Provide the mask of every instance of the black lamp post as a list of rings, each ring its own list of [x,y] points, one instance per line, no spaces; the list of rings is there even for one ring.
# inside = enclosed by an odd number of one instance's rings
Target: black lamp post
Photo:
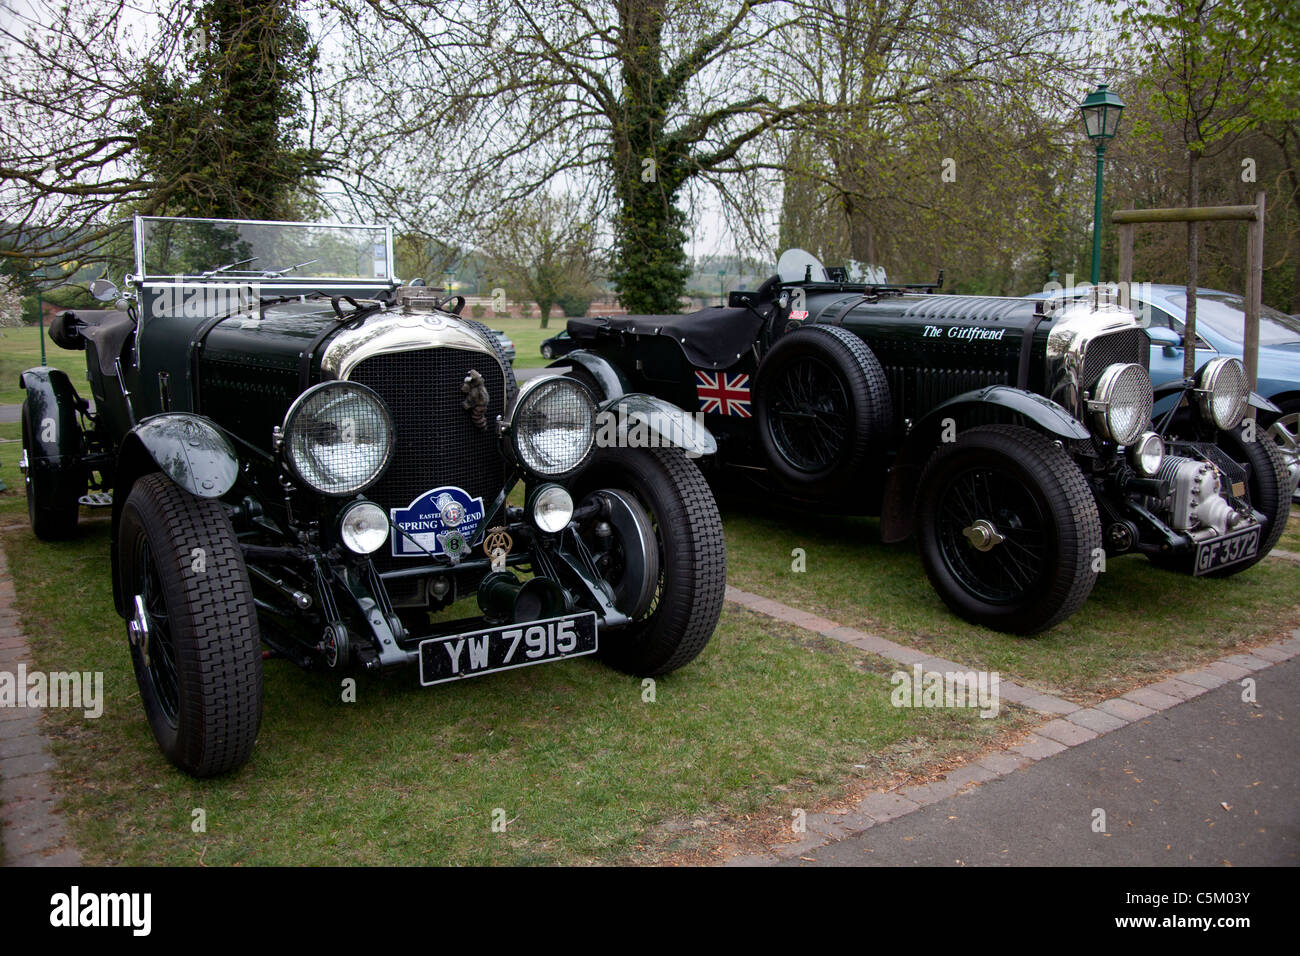
[[[1115,93],[1109,91],[1106,84],[1100,84],[1098,89],[1088,95],[1079,107],[1088,137],[1094,142],[1096,151],[1095,200],[1091,282],[1095,286],[1100,282],[1100,259],[1104,154],[1109,141],[1116,135],[1124,103]]]
[[[48,279],[48,272],[43,268],[29,273],[30,278],[36,281],[36,290],[38,301],[38,321],[41,362],[42,367],[46,364],[43,303],[42,289],[40,283]]]

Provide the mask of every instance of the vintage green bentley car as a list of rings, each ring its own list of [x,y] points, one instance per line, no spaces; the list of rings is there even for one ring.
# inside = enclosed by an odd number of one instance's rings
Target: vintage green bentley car
[[[915,534],[926,573],[951,610],[973,623],[1008,632],[1033,633],[1052,627],[1083,606],[1108,558],[1141,553],[1163,567],[1193,575],[1233,576],[1262,560],[1279,540],[1288,519],[1291,476],[1266,430],[1280,409],[1250,389],[1240,359],[1218,355],[1202,365],[1194,377],[1153,387],[1147,370],[1151,336],[1135,312],[1109,300],[1053,303],[1023,299],[938,294],[938,284],[897,286],[850,275],[846,267],[826,267],[806,251],[789,250],[758,290],[732,293],[730,304],[685,315],[625,315],[570,319],[567,330],[579,348],[553,363],[604,396],[644,391],[701,413],[720,450],[704,464],[717,488],[750,489],[794,520],[811,511],[879,515],[881,539],[894,543]],[[1169,413],[1153,416],[1153,408],[1166,398]]]
[[[582,382],[546,374],[518,386],[492,332],[459,314],[465,302],[393,279],[392,235],[388,228],[140,217],[131,222],[124,288],[99,279],[91,290],[114,309],[64,313],[50,330],[60,347],[85,350],[90,395],[80,395],[66,374],[45,366],[23,372],[22,457],[32,529],[43,540],[75,534],[80,505],[111,507],[113,590],[149,722],[166,757],[196,777],[231,771],[249,759],[261,720],[263,657],[281,656],[305,667],[383,672],[412,666],[424,686],[591,653],[635,674],[661,674],[682,666],[702,651],[718,619],[726,580],[718,511],[693,458],[716,450],[709,433],[671,404],[648,396],[623,396],[617,427],[604,428],[612,414]],[[476,597],[478,614],[456,618],[453,604]],[[656,440],[627,446],[630,424]],[[522,481],[525,493],[516,505],[509,494]]]

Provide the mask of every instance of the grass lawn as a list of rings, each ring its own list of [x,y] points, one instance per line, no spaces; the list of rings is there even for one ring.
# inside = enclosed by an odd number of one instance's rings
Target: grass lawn
[[[673,821],[758,814],[788,821],[789,807],[814,805],[865,774],[881,781],[959,752],[980,750],[1025,720],[1013,712],[982,721],[972,711],[898,710],[889,704],[888,664],[847,647],[814,640],[744,611],[729,610],[708,649],[694,664],[657,682],[655,703],[643,702],[641,682],[587,659],[505,673],[425,691],[411,681],[359,679],[356,704],[341,703],[340,680],[276,661],[266,664],[265,718],[252,762],[232,777],[198,783],[170,767],[159,754],[143,718],[120,624],[110,605],[106,523],[100,519],[71,544],[41,545],[24,529],[3,535],[26,632],[41,668],[104,671],[106,712],[95,722],[61,710],[48,712],[67,822],[88,863],[235,864],[456,864],[594,862],[654,859],[690,843]],[[492,814],[498,807],[510,822],[504,833],[492,832]],[[191,830],[194,809],[206,811],[207,833]]]
[[[47,710],[66,822],[87,863],[170,864],[492,864],[654,861],[673,853],[706,854],[710,840],[751,818],[784,827],[792,807],[812,807],[857,788],[922,773],[988,747],[1027,726],[1028,716],[1006,708],[996,720],[980,720],[973,711],[895,709],[889,702],[891,663],[730,607],[704,655],[679,673],[658,679],[655,703],[643,702],[641,682],[588,659],[507,672],[427,691],[401,677],[383,682],[359,676],[356,703],[343,704],[339,680],[274,660],[266,665],[265,717],[253,761],[232,777],[198,783],[174,769],[159,754],[143,717],[119,619],[111,607],[105,512],[85,512],[79,539],[55,545],[38,542],[27,529],[16,441],[0,441],[0,523],[24,628],[41,670],[102,670],[105,675],[105,715],[92,722],[71,711]],[[492,814],[498,807],[510,822],[504,832],[492,832]],[[191,829],[195,809],[206,812],[207,833]],[[19,425],[3,424],[0,439],[16,439]]]
[[[830,517],[775,520],[753,510],[727,504],[723,509],[730,581],[736,586],[968,665],[999,671],[1004,679],[1026,681],[1080,702],[1112,696],[1157,678],[1162,672],[1222,656],[1236,645],[1280,637],[1300,623],[1300,564],[1279,559],[1268,560],[1228,579],[1196,579],[1160,570],[1138,555],[1110,560],[1084,608],[1059,626],[1037,637],[1009,636],[965,623],[950,613],[929,584],[913,542],[881,545],[877,519]],[[806,550],[806,573],[792,572],[792,549]],[[1300,547],[1289,527],[1291,547]]]
[[[1293,505],[1288,525],[1276,547],[1280,549],[1294,553],[1300,553],[1300,506]]]
[[[525,318],[495,316],[490,312],[479,320],[493,329],[503,330],[515,345],[517,354],[514,367],[519,369],[544,367],[552,361],[542,357],[539,350],[542,341],[557,334],[566,328],[567,319],[559,313],[559,308],[553,308],[548,328],[542,330],[539,317]]]
[[[22,404],[24,393],[17,383],[22,371],[41,364],[39,329],[35,326],[0,329],[0,404]],[[67,371],[74,387],[84,395],[90,394],[86,381],[85,353],[61,349],[48,339],[48,333],[45,340],[46,350],[46,364]]]

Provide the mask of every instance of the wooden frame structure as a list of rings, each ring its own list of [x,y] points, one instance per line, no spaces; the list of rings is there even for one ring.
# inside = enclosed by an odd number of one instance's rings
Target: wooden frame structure
[[[1237,206],[1137,209],[1116,210],[1111,221],[1117,226],[1120,250],[1119,279],[1122,289],[1130,289],[1132,283],[1134,226],[1138,224],[1214,221],[1247,221],[1245,312],[1243,347],[1243,360],[1250,388],[1255,389],[1257,385],[1260,306],[1262,294],[1263,245],[1265,210],[1265,192],[1259,191],[1254,204]],[[1185,347],[1185,362],[1194,360],[1195,350]],[[1195,328],[1193,324],[1187,331],[1187,337],[1194,341]]]

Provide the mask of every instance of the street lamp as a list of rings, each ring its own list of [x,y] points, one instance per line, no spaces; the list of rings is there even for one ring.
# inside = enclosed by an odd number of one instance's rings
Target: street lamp
[[[726,306],[725,295],[725,282],[726,270],[719,270],[718,275],[720,282],[720,306]]]
[[[36,281],[36,290],[38,301],[38,321],[41,361],[43,367],[46,363],[43,303],[42,293],[40,282],[49,278],[44,268],[30,272],[28,277]]]
[[[1116,134],[1124,104],[1116,94],[1109,91],[1106,84],[1100,84],[1097,90],[1089,94],[1079,107],[1084,123],[1087,136],[1094,142],[1096,151],[1096,167],[1095,200],[1091,282],[1095,286],[1100,282],[1100,266],[1103,172],[1105,151],[1108,143]]]

